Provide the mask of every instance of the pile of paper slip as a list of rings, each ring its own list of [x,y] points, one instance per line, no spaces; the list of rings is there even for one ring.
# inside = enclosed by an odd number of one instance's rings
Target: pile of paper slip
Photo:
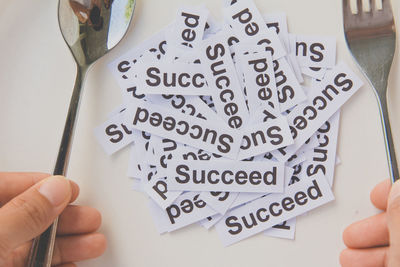
[[[170,232],[197,222],[208,229],[215,226],[225,246],[261,232],[270,236],[294,239],[296,217],[333,200],[332,186],[337,159],[336,150],[341,106],[362,86],[362,82],[345,63],[336,63],[336,37],[289,34],[285,14],[267,14],[263,16],[251,0],[229,0],[223,4],[223,22],[218,23],[204,6],[183,7],[178,10],[175,21],[161,31],[109,64],[110,69],[122,90],[123,104],[112,113],[107,121],[95,129],[96,138],[108,154],[112,154],[127,146],[131,145],[131,157],[127,175],[132,178],[134,188],[149,195],[151,214],[160,233]]]

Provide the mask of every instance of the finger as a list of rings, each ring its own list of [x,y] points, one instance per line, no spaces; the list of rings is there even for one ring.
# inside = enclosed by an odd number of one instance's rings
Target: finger
[[[383,213],[373,216],[352,224],[345,229],[343,233],[343,240],[346,246],[350,248],[366,248],[380,246],[385,246],[389,244],[389,234],[387,224],[387,220],[386,213]]]
[[[95,232],[100,227],[101,223],[101,216],[99,212],[95,209],[91,207],[79,206],[69,205],[63,212],[60,216],[58,225],[57,234],[62,235],[81,234]]]
[[[81,261],[86,259],[95,258],[103,254],[106,248],[106,240],[103,234],[96,233],[81,235],[69,236],[58,236],[55,243],[52,265],[57,267],[62,266],[66,264],[71,264],[71,262]],[[20,266],[22,267],[26,265],[27,258],[31,247],[31,242],[27,242],[13,251],[14,258],[13,262],[14,266],[18,267]]]
[[[387,204],[387,202],[391,186],[391,183],[389,179],[387,179],[381,182],[382,183],[377,184],[371,192],[370,197],[371,201],[375,207],[381,210],[386,210]]]
[[[18,195],[24,192],[31,187],[46,178],[50,177],[51,175],[43,173],[25,172],[27,173],[19,172],[0,172],[0,207],[5,204]],[[75,184],[78,189],[75,193],[71,199],[71,202],[75,201],[79,194],[79,187]]]
[[[27,173],[21,172],[0,172],[0,205],[4,205],[6,203],[16,196],[20,194],[40,181],[50,176],[50,174],[43,173],[25,172]]]
[[[74,236],[70,236],[58,237],[55,244],[53,259],[53,264],[57,265],[70,262],[76,262],[98,257],[103,254],[106,248],[106,241],[105,236],[99,233],[93,233],[91,234],[82,235]]]
[[[32,242],[28,242],[26,243],[12,251],[12,255],[10,255],[9,260],[9,264],[5,264],[4,266],[8,266],[19,267],[23,267],[27,265],[27,262],[28,256]],[[0,266],[3,266],[3,265],[0,264]]]
[[[390,239],[390,245],[389,258],[388,260],[389,266],[400,266],[400,224],[400,181],[396,181],[392,186],[389,196],[387,212],[387,216],[388,224]]]
[[[59,176],[52,176],[35,185],[3,206],[0,210],[0,260],[5,258],[8,253],[18,246],[30,240],[46,230],[55,219],[70,202],[74,190],[77,190],[73,184],[63,177]]]
[[[387,262],[388,247],[377,247],[379,248],[359,249],[346,249],[341,252],[340,257],[340,263],[342,267],[385,267]]]

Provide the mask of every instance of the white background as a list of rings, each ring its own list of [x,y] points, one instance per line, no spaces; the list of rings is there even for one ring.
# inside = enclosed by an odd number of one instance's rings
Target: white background
[[[369,192],[378,181],[388,177],[387,165],[375,96],[369,86],[362,88],[343,108],[339,137],[338,152],[343,162],[336,170],[334,189],[337,201],[297,219],[296,241],[280,240],[259,235],[227,248],[222,247],[215,230],[207,231],[195,225],[171,234],[158,236],[148,210],[146,197],[131,190],[129,181],[125,174],[127,169],[129,150],[124,150],[111,157],[107,156],[94,139],[93,129],[105,120],[108,113],[122,102],[119,89],[106,67],[107,63],[173,21],[178,5],[205,3],[217,18],[221,18],[220,1],[148,0],[138,0],[136,7],[134,21],[125,40],[92,68],[86,81],[69,169],[69,177],[81,185],[81,195],[77,203],[95,206],[103,215],[103,224],[100,230],[108,237],[108,248],[104,256],[99,259],[78,264],[82,267],[123,266],[275,266],[338,266],[338,254],[344,247],[341,237],[343,229],[352,222],[376,213],[369,201]],[[57,20],[57,0],[31,1],[16,0],[12,1],[0,0],[0,171],[31,171],[52,172],[69,100],[75,77],[75,65],[59,31]],[[289,31],[301,34],[324,34],[337,36],[338,41],[338,58],[344,60],[356,71],[356,67],[345,45],[342,28],[341,1],[323,0],[254,0],[262,12],[284,11],[288,14]],[[400,78],[399,73],[400,57],[397,51],[390,81],[391,113],[397,149],[400,152]],[[400,0],[392,0],[395,10],[400,10]],[[400,29],[400,14],[397,14],[397,28]]]

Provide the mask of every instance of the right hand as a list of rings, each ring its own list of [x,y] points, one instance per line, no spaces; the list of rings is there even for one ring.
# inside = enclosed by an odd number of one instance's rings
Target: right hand
[[[105,236],[96,232],[101,223],[101,216],[97,210],[89,207],[68,205],[78,197],[79,191],[78,185],[71,181],[59,176],[51,176],[47,174],[33,173],[0,173],[0,267],[19,267],[25,266],[33,238],[39,235],[49,227],[56,217],[60,215],[53,257],[53,266],[66,267],[75,267],[75,262],[97,257],[104,253],[106,246]]]

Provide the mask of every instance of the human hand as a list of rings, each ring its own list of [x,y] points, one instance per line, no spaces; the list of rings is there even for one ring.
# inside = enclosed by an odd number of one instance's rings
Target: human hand
[[[100,213],[96,209],[88,207],[68,205],[78,197],[79,191],[78,185],[73,182],[62,177],[51,177],[47,174],[35,173],[0,173],[0,267],[14,267],[25,266],[33,238],[43,233],[60,214],[53,258],[53,266],[66,267],[72,267],[76,266],[73,262],[80,261],[100,256],[105,251],[106,243],[104,235],[94,232],[100,227],[101,221]]]
[[[343,239],[345,244],[348,248],[342,251],[340,258],[340,262],[343,267],[396,267],[400,266],[400,180],[391,186],[390,180],[385,180],[376,186],[372,191],[370,197],[374,206],[383,211],[382,213],[354,223],[346,228],[343,234]]]

